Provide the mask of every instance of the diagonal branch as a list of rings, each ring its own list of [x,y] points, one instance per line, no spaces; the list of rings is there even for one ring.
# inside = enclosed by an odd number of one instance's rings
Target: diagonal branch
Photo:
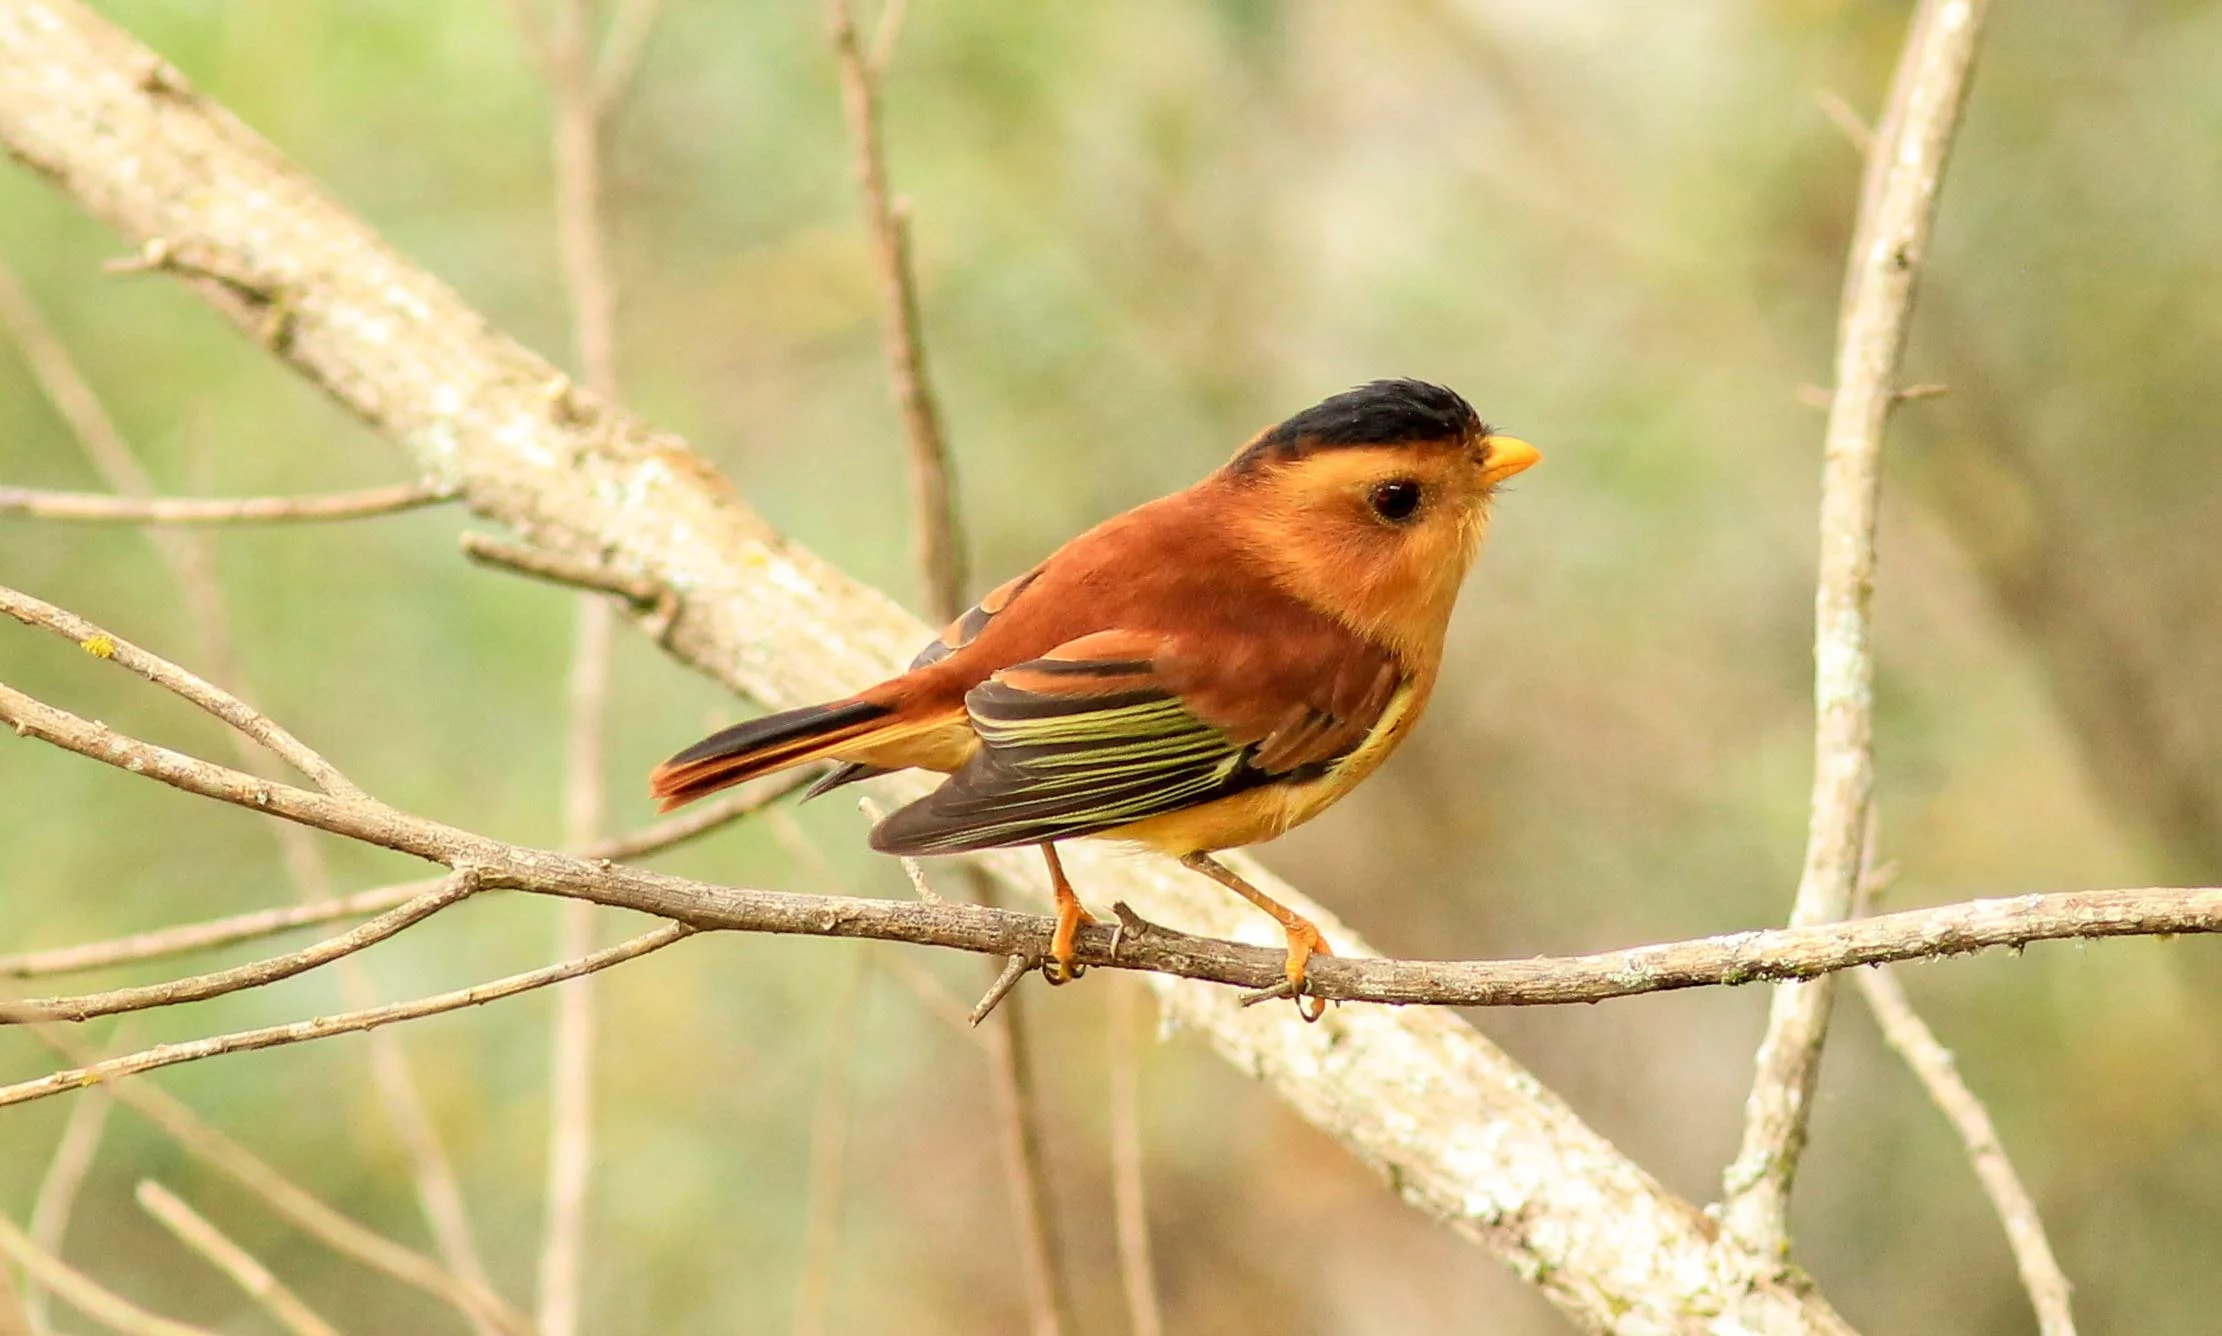
[[[0,1088],[0,1107],[79,1089],[92,1083],[112,1081],[164,1067],[220,1055],[257,1050],[374,1030],[380,1027],[485,1004],[603,970],[674,943],[696,930],[676,921],[588,955],[486,983],[423,998],[190,1041],[167,1044]]]
[[[1869,641],[1882,438],[1893,405],[1919,266],[1925,260],[1945,169],[1969,85],[1988,0],[1921,0],[1894,80],[1888,111],[1872,147],[1843,290],[1832,400],[1825,439],[1815,640],[1816,744],[1808,844],[1790,923],[1800,926],[1842,919],[1850,910],[1861,867],[1862,842],[1873,785],[1872,730],[1874,663]],[[1768,1259],[1786,1257],[1788,1197],[1804,1140],[1833,994],[1824,979],[1781,987],[1772,998],[1738,1155],[1724,1173],[1723,1223],[1731,1235]]]
[[[1889,1045],[1900,1054],[1963,1141],[1984,1190],[2003,1225],[2022,1280],[2036,1312],[2041,1336],[2075,1336],[2069,1283],[2052,1252],[2036,1207],[2008,1158],[1986,1110],[1961,1077],[1953,1057],[1914,1010],[1894,972],[1885,969],[1858,972],[1854,977]]]
[[[37,1246],[12,1220],[0,1215],[0,1252],[21,1265],[33,1280],[87,1316],[127,1336],[218,1336],[208,1329],[172,1320],[142,1310]],[[0,1291],[0,1303],[10,1297]]]
[[[18,591],[0,587],[0,611],[24,624],[45,629],[70,640],[95,658],[109,661],[169,691],[210,714],[277,755],[327,793],[344,798],[360,798],[366,795],[324,758],[259,711],[216,685],[95,625],[80,616]]]
[[[155,984],[76,996],[0,1001],[0,1025],[48,1021],[81,1021],[101,1016],[196,1002],[281,981],[375,945],[475,893],[481,886],[476,874],[467,869],[452,874],[435,887],[353,929],[295,952],[207,974]]]
[[[339,1336],[335,1329],[312,1310],[260,1262],[181,1199],[152,1180],[141,1180],[135,1192],[139,1204],[186,1246],[220,1270],[294,1336]]]

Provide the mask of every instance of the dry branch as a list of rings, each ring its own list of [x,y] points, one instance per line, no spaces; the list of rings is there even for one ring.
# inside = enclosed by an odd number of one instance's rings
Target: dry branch
[[[253,1051],[354,1033],[480,1005],[591,974],[674,943],[695,931],[684,923],[669,923],[612,947],[551,966],[420,999],[156,1047],[0,1088],[0,1108],[178,1064],[231,1053]]]
[[[1861,965],[1951,956],[2056,939],[2222,932],[2222,888],[2140,888],[2063,892],[1974,901],[1802,928],[1759,930],[1561,958],[1435,962],[1352,955],[1322,958],[1307,991],[1328,1000],[1423,1006],[1559,1005],[1703,986],[1810,978]],[[1055,921],[1047,916],[948,901],[886,900],[729,887],[498,841],[366,799],[349,800],[269,781],[134,739],[0,685],[0,725],[172,787],[458,869],[469,869],[484,885],[565,896],[661,917],[698,929],[887,940],[1001,956],[1044,957]],[[1117,925],[1083,924],[1074,943],[1078,962],[1258,990],[1284,978],[1285,951],[1172,929],[1141,918],[1128,908]]]
[[[1882,439],[1887,417],[1899,394],[1898,378],[1919,265],[1925,259],[1940,187],[1969,83],[1988,0],[1921,0],[1898,67],[1884,123],[1875,135],[1843,289],[1832,401],[1826,426],[1815,615],[1815,766],[1807,849],[1790,921],[1794,927],[1842,919],[1849,913],[1857,885],[1874,776],[1872,737],[1874,661],[1869,641]],[[1833,993],[1826,978],[1779,988],[1772,1000],[1737,1157],[1724,1173],[1723,1223],[1731,1235],[1767,1258],[1787,1255],[1787,1202],[1805,1134]]]
[[[101,493],[53,491],[0,486],[0,516],[19,516],[41,520],[146,525],[228,525],[339,521],[397,514],[451,501],[453,491],[417,483],[322,495],[248,497],[244,498],[138,497]]]
[[[1861,972],[1854,976],[1888,1043],[1905,1061],[1960,1137],[1985,1192],[2004,1227],[2020,1275],[2037,1315],[2041,1336],[2077,1336],[2070,1301],[2070,1285],[2053,1254],[2035,1204],[2013,1168],[1986,1110],[1960,1076],[1953,1057],[1914,1010],[1895,976],[1888,968]]]
[[[0,957],[0,977],[29,978],[135,963],[257,939],[297,928],[382,913],[440,886],[437,878],[366,890],[331,900],[248,912],[100,941]],[[571,852],[588,859],[627,860],[665,851],[758,811],[805,784],[810,775],[789,773],[758,781],[623,836],[603,840]]]
[[[180,1241],[226,1275],[294,1336],[338,1336],[337,1332],[248,1252],[179,1198],[152,1180],[142,1180],[135,1191],[138,1203]]]
[[[274,1212],[336,1252],[444,1302],[468,1318],[510,1336],[532,1336],[530,1322],[492,1290],[458,1276],[433,1259],[373,1231],[323,1202],[192,1112],[186,1105],[150,1082],[124,1079],[103,1086],[116,1101],[148,1120],[192,1156],[254,1195]],[[35,1035],[62,1056],[87,1068],[96,1064],[93,1057],[52,1025],[37,1027]]]
[[[0,1215],[0,1251],[22,1266],[34,1282],[50,1291],[83,1314],[126,1336],[218,1336],[208,1329],[164,1318],[136,1307],[33,1243],[12,1221]]]

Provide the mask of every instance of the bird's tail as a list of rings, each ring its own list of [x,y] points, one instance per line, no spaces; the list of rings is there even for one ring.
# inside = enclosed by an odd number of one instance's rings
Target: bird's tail
[[[661,811],[668,811],[732,785],[796,765],[829,757],[871,734],[885,732],[897,713],[889,706],[853,699],[795,709],[747,721],[712,735],[663,762],[651,775],[651,794],[661,800]]]

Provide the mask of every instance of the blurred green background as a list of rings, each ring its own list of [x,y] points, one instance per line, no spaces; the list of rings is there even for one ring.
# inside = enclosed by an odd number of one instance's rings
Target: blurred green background
[[[1797,879],[1810,765],[1810,602],[1821,417],[1798,388],[1825,381],[1860,159],[1823,102],[1876,113],[1908,8],[1819,0],[1557,5],[1417,0],[1054,5],[913,3],[887,91],[892,175],[914,208],[932,370],[954,444],[980,588],[1024,567],[1085,524],[1200,477],[1257,427],[1361,379],[1406,374],[1448,382],[1548,456],[1503,502],[1428,723],[1378,780],[1263,854],[1390,952],[1451,957],[1570,952],[1779,922]],[[1998,6],[1948,187],[1907,371],[1952,390],[1899,413],[1889,447],[1879,592],[1881,833],[1901,906],[2007,892],[2222,878],[2222,7],[2070,2]],[[625,398],[715,460],[774,523],[859,576],[912,598],[904,470],[822,8],[671,0],[609,145]],[[2054,947],[1908,970],[1907,984],[1991,1110],[2038,1200],[2090,1331],[2213,1331],[2222,1236],[2222,949],[2181,939]],[[849,944],[703,939],[606,976],[588,1331],[782,1331],[794,1321],[814,1099]],[[328,528],[210,537],[239,645],[237,685],[385,799],[507,839],[556,841],[570,596],[463,565],[453,510]],[[546,101],[500,5],[244,0],[221,6],[102,5],[496,321],[560,362],[570,346],[551,240]],[[1490,1259],[1395,1203],[1367,1172],[1190,1039],[1152,1047],[1143,1073],[1151,1226],[1174,1332],[1558,1332],[1563,1322]],[[0,170],[0,244],[168,492],[226,494],[329,489],[398,479],[401,460],[166,280],[101,276],[120,244],[25,171]],[[880,972],[863,1000],[834,1330],[1020,1331],[1024,1308],[978,1050]],[[1799,1258],[1862,1331],[2031,1330],[2004,1243],[1950,1134],[1852,999],[1831,1043],[1795,1219]],[[0,952],[66,943],[291,900],[272,837],[257,821],[37,745],[0,743]],[[1709,1200],[1734,1149],[1765,993],[1745,988],[1474,1018],[1675,1191]],[[451,1329],[445,1312],[326,1253],[120,1112],[79,1207],[67,1255],[150,1307],[243,1333],[266,1322],[137,1211],[130,1186],[152,1175],[198,1203],[350,1331]],[[529,1301],[545,1137],[547,994],[404,1031],[500,1284]],[[179,1068],[155,1078],[320,1192],[403,1238],[423,1239],[404,1159],[371,1094],[359,1038]],[[1057,1207],[1087,1333],[1124,1331],[1109,1216],[1103,980],[1036,1001]],[[195,623],[144,534],[0,520],[0,577],[193,665],[204,661]],[[555,907],[514,897],[470,904],[370,956],[381,993],[397,998],[539,964],[552,948]],[[612,826],[642,822],[646,766],[742,707],[630,636],[617,658]],[[211,723],[48,637],[0,633],[0,677],[32,693],[202,755],[227,756]],[[100,487],[11,348],[0,348],[0,482]],[[90,1032],[135,1046],[336,1009],[321,976]],[[752,827],[665,860],[674,870],[746,884],[825,889],[822,872]],[[58,1099],[0,1113],[0,1209],[22,1220],[68,1110]],[[905,893],[838,800],[800,816],[847,890]],[[345,888],[411,874],[403,861],[326,841]],[[0,1077],[45,1071],[43,1049],[0,1035]],[[918,956],[960,994],[978,987],[978,962]]]

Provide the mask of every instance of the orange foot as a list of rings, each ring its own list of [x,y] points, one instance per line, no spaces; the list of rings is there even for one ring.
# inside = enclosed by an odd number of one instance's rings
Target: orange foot
[[[1327,999],[1308,996],[1304,991],[1308,960],[1314,955],[1331,956],[1335,954],[1317,927],[1308,920],[1297,917],[1294,922],[1284,924],[1289,946],[1285,969],[1294,1002],[1301,1017],[1308,1023],[1316,1023],[1324,1014],[1328,1004]]]
[[[1057,920],[1050,948],[1050,958],[1045,976],[1052,984],[1061,984],[1078,978],[1086,970],[1075,962],[1075,937],[1079,925],[1096,921],[1075,896],[1060,896],[1057,905]]]

